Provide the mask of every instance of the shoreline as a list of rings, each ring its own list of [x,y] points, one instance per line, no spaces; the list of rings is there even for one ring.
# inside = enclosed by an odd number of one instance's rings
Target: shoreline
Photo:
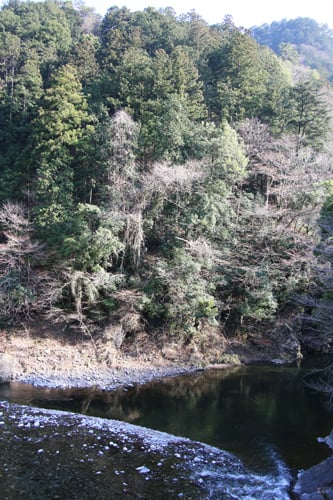
[[[60,326],[45,322],[38,322],[14,331],[0,330],[0,381],[27,384],[39,387],[59,389],[82,388],[94,388],[102,390],[112,390],[122,387],[144,384],[156,380],[210,370],[219,370],[256,363],[269,363],[281,364],[293,362],[298,358],[292,350],[287,357],[277,344],[272,349],[272,344],[267,342],[257,346],[236,341],[228,341],[218,333],[212,331],[204,344],[200,338],[186,346],[177,343],[177,339],[166,338],[159,344],[150,336],[145,333],[129,338],[119,350],[115,346],[113,340],[100,336],[93,340],[76,333],[69,334]]]
[[[110,391],[122,388],[131,387],[135,385],[140,385],[161,379],[170,378],[193,373],[204,370],[204,368],[197,366],[150,366],[152,367],[132,368],[134,367],[111,369],[96,369],[91,372],[78,374],[53,373],[53,374],[32,373],[25,375],[21,375],[13,378],[10,383],[30,384],[36,387],[40,387],[54,389],[96,389],[106,391]]]
[[[215,351],[213,359],[208,345],[204,354],[195,344],[184,348],[171,339],[160,346],[146,333],[139,338],[131,339],[118,350],[112,342],[98,337],[94,341],[77,334],[69,335],[59,326],[48,323],[36,323],[16,331],[0,330],[0,382],[7,382],[29,384],[38,387],[60,389],[83,388],[81,389],[94,388],[102,390],[112,390],[137,384],[141,385],[155,380],[189,374],[208,369],[224,369],[236,364],[231,355],[222,361],[224,350],[221,343]],[[218,350],[220,357],[215,357]]]

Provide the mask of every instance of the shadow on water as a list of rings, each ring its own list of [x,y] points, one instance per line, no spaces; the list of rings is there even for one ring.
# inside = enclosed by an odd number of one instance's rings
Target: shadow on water
[[[333,418],[326,406],[324,397],[304,384],[304,376],[311,368],[304,363],[301,367],[293,366],[250,366],[221,371],[212,370],[113,391],[40,389],[22,384],[12,384],[0,387],[0,398],[17,403],[46,408],[63,410],[111,419],[121,420],[209,444],[233,453],[241,459],[250,469],[259,473],[279,473],[278,468],[285,467],[294,471],[305,469],[326,458],[329,454],[327,447],[317,441],[318,436],[325,436],[332,430]]]

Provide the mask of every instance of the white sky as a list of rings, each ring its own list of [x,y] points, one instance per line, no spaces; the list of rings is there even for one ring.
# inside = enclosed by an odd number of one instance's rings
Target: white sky
[[[329,0],[217,0],[123,0],[119,2],[112,0],[85,0],[85,5],[94,7],[97,12],[104,15],[109,7],[114,6],[122,7],[125,6],[132,11],[141,10],[149,6],[157,8],[173,7],[177,14],[187,13],[191,10],[194,10],[210,24],[222,22],[225,15],[230,14],[233,18],[236,25],[248,28],[255,25],[260,25],[266,23],[270,24],[274,20],[279,21],[284,18],[289,19],[293,19],[297,17],[309,17],[322,24],[326,24],[333,29],[333,6]]]

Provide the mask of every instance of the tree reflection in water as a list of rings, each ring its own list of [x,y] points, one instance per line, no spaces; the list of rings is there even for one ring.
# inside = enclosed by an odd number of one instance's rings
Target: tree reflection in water
[[[296,366],[281,367],[273,366],[260,366],[238,367],[226,370],[212,370],[148,383],[142,386],[137,385],[109,392],[95,389],[55,390],[26,387],[14,384],[8,398],[15,402],[82,413],[92,416],[121,420],[210,444],[234,453],[253,469],[262,471],[269,470],[275,460],[273,455],[278,454],[287,465],[294,470],[305,469],[327,457],[329,452],[324,445],[317,442],[317,437],[329,434],[332,427],[332,420],[322,395],[304,384],[304,376],[310,369]]]

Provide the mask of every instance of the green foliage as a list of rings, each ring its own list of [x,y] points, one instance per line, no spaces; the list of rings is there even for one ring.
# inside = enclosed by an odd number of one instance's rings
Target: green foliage
[[[154,273],[150,280],[146,293],[147,297],[142,306],[143,311],[149,319],[153,320],[157,318],[161,321],[160,326],[167,327],[172,335],[184,335],[190,337],[201,329],[203,320],[214,323],[218,314],[218,307],[212,294],[214,290],[214,285],[206,279],[207,262],[202,262],[182,249],[176,249],[171,260],[159,260],[156,264]],[[160,306],[153,306],[152,297]]]
[[[113,295],[122,281],[122,275],[114,275],[101,270],[91,273],[76,270],[67,272],[63,278],[65,282],[62,286],[62,293],[59,301],[62,305],[63,310],[71,310],[73,306],[78,320],[85,329],[85,322],[91,318],[95,317],[97,311],[97,316],[101,321],[111,311],[115,308],[115,302]]]
[[[207,324],[226,329],[229,334],[274,320],[292,303],[292,296],[307,289],[313,256],[310,250],[319,234],[323,245],[330,243],[331,181],[330,124],[327,102],[331,99],[330,85],[299,65],[299,43],[311,37],[310,23],[293,23],[303,28],[302,39],[286,39],[282,59],[266,47],[258,45],[249,32],[237,28],[229,17],[216,26],[209,26],[193,11],[179,18],[171,8],[157,10],[153,8],[132,12],[126,8],[111,7],[101,21],[93,9],[50,0],[46,2],[10,2],[0,9],[0,201],[24,202],[25,211],[4,209],[1,216],[0,303],[7,319],[41,311],[55,316],[73,312],[81,327],[115,317],[123,307],[119,296],[135,289],[147,327],[160,328],[184,340],[204,331]],[[314,223],[321,210],[323,184],[326,180],[328,192],[321,213],[321,233]],[[28,213],[27,225],[13,233],[17,220],[25,220]],[[44,244],[44,260],[40,260],[39,241]],[[316,33],[311,41],[319,49]],[[329,288],[322,297],[329,298]]]
[[[74,218],[75,222],[72,225],[71,235],[64,238],[62,247],[60,250],[61,255],[72,262],[72,266],[77,270],[94,272],[109,269],[112,265],[113,259],[116,259],[124,247],[123,243],[119,240],[118,234],[120,229],[119,224],[110,217],[103,213],[99,207],[85,204],[79,204]]]
[[[304,17],[297,17],[299,18],[289,20],[285,19],[281,21],[252,28],[251,32],[254,37],[260,44],[270,46],[279,56],[280,54],[295,64],[301,57],[306,65],[319,70],[322,75],[327,76],[331,79],[333,72],[332,60],[333,50],[333,31],[325,24],[319,24],[315,20]]]
[[[323,83],[317,80],[313,79],[297,84],[287,89],[282,98],[282,126],[288,131],[297,135],[300,145],[305,146],[310,145],[317,149],[322,149],[330,130],[330,117],[328,107],[323,94]]]
[[[210,81],[207,90],[211,96],[209,100],[211,112],[219,119],[225,119],[233,122],[241,120],[247,117],[259,115],[264,105],[264,100],[267,94],[266,86],[267,74],[267,61],[261,59],[260,49],[253,39],[246,33],[242,32],[227,22],[222,28],[224,36],[221,41],[221,46],[211,53],[209,57]]]
[[[92,91],[93,91],[99,79],[100,69],[97,59],[97,55],[100,45],[99,39],[96,35],[84,33],[73,47],[70,57],[70,62],[76,69],[77,74],[82,84],[83,88],[87,88]]]
[[[244,292],[244,302],[241,308],[241,316],[252,318],[256,320],[260,320],[268,318],[272,318],[278,307],[278,303],[273,293],[271,281],[267,271],[263,270],[250,270],[250,273],[246,277],[246,284]]]
[[[154,120],[154,124],[153,130],[147,129],[143,131],[150,138],[144,139],[146,143],[151,142],[154,137],[154,158],[166,160],[179,163],[186,160],[189,155],[189,146],[190,134],[194,127],[193,123],[189,118],[184,99],[172,93],[165,101],[161,107],[161,111],[158,117]]]
[[[333,181],[332,179],[325,182],[324,185],[326,193],[326,195],[322,208],[321,214],[323,218],[332,216],[333,210]]]
[[[82,142],[89,132],[92,132],[91,119],[87,112],[87,104],[81,92],[81,86],[75,75],[74,69],[68,65],[60,68],[54,77],[53,83],[47,91],[35,122],[33,159],[36,166],[36,181],[35,188],[36,192],[35,223],[39,236],[45,240],[51,245],[58,245],[62,237],[62,233],[73,217],[73,205],[74,177],[73,162]]]
[[[211,180],[215,181],[221,179],[230,185],[242,179],[246,172],[247,160],[242,143],[236,132],[227,122],[223,122],[219,128],[211,128],[210,143],[208,153],[211,157]]]

